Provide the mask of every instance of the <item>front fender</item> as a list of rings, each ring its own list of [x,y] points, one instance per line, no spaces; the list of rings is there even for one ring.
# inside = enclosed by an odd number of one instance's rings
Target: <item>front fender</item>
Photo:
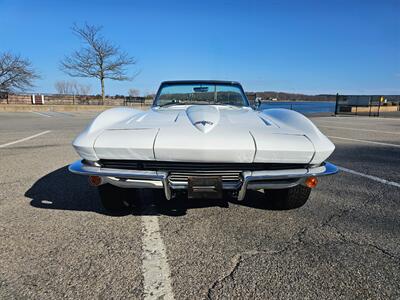
[[[83,158],[89,160],[94,161],[99,160],[94,150],[94,143],[96,139],[100,134],[103,130],[115,124],[126,121],[135,116],[141,113],[145,113],[143,111],[130,108],[122,107],[118,107],[109,109],[99,114],[73,141],[72,144],[78,154]]]
[[[292,128],[304,133],[304,135],[313,143],[315,150],[315,154],[309,164],[319,164],[326,160],[332,153],[335,148],[334,144],[321,132],[313,122],[303,115],[295,111],[286,109],[276,108],[278,109],[266,109],[261,112],[265,117],[278,126],[283,128],[288,127]]]

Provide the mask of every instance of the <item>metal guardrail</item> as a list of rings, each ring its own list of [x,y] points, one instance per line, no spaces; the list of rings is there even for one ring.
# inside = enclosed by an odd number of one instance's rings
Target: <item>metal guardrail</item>
[[[104,103],[111,105],[122,105],[127,106],[140,104],[141,106],[146,104],[146,97],[132,97],[120,95],[112,96],[106,96],[105,101],[103,102],[101,95],[90,95],[68,94],[61,94],[39,93],[14,93],[0,92],[0,99],[2,103],[11,104],[30,104],[34,105],[38,104],[65,105],[104,105]]]
[[[125,97],[124,100],[124,106],[129,106],[129,104],[140,104],[141,106],[145,104],[145,100],[147,100],[143,97]]]
[[[381,112],[391,112],[400,111],[400,95],[388,95],[384,96],[376,95],[342,95],[336,94],[336,102],[330,101],[270,101],[272,100],[265,101],[261,101],[261,105],[257,108],[261,110],[269,108],[284,108],[296,111],[304,114],[321,113],[330,113],[336,115],[352,115],[379,116]]]
[[[6,92],[0,92],[0,99],[8,99],[8,93]]]

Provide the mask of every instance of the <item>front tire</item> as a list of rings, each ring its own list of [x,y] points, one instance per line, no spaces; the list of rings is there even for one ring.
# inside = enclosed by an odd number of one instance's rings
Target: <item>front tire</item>
[[[104,184],[99,186],[98,185],[98,190],[101,202],[106,211],[112,214],[116,214],[118,215],[125,214],[131,211],[133,206],[133,201],[135,190],[133,189],[126,189],[117,187],[110,184]]]
[[[292,188],[282,189],[277,189],[263,190],[266,197],[271,204],[274,209],[285,210],[293,209],[298,208],[302,206],[306,203],[309,198],[312,189],[302,185],[298,185]]]

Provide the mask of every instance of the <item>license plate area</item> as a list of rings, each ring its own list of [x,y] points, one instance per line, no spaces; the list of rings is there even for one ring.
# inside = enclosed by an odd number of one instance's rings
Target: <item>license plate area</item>
[[[188,179],[188,198],[191,199],[198,198],[202,199],[204,198],[217,199],[221,199],[223,195],[222,192],[222,181],[221,177],[216,176],[212,177],[190,176]]]

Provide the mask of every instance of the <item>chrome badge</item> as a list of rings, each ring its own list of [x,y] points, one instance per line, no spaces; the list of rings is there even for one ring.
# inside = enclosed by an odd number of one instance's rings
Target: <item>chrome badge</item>
[[[194,125],[198,125],[200,124],[204,126],[207,125],[213,125],[214,123],[210,121],[209,121],[201,120],[203,121],[198,121],[194,123]]]

